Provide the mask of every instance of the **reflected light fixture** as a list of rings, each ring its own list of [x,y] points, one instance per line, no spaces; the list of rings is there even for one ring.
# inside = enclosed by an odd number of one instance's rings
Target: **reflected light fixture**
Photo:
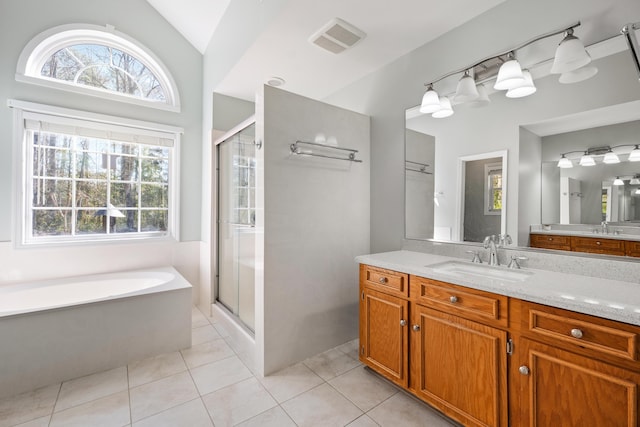
[[[636,189],[636,190],[634,194],[636,195],[640,195],[640,188]]]
[[[520,64],[515,58],[514,52],[509,52],[507,61],[503,63],[498,72],[496,81],[494,85],[494,89],[499,90],[508,90],[523,85],[525,80],[523,74]]]
[[[484,84],[477,85],[478,97],[468,103],[469,107],[478,108],[486,106],[491,102],[487,92],[487,90]]]
[[[572,71],[566,72],[561,74],[559,78],[559,82],[563,84],[568,84],[580,82],[588,79],[596,75],[598,71],[597,67],[590,65],[585,66]]]
[[[553,64],[551,68],[550,72],[554,74],[560,74],[573,71],[585,66],[591,62],[591,58],[581,41],[577,37],[573,35],[574,31],[572,27],[566,31],[564,39],[560,43],[556,50]]]
[[[633,185],[640,185],[640,175],[634,175],[634,177],[630,180],[630,184]]]
[[[450,99],[447,97],[441,97],[440,100],[440,109],[436,111],[432,114],[432,117],[437,118],[445,118],[450,116],[454,114],[451,103]]]
[[[470,74],[470,70],[466,70],[463,75],[458,82],[456,92],[453,101],[456,103],[460,103],[472,101],[479,97],[479,93],[476,87],[475,80]]]
[[[613,182],[613,185],[618,186],[622,186],[624,185],[624,181],[618,176]]]
[[[635,145],[635,147],[630,153],[628,159],[628,161],[632,162],[636,162],[640,161],[640,150],[639,145]]]
[[[429,114],[433,113],[437,111],[441,108],[440,104],[440,100],[437,92],[433,88],[433,84],[429,84],[425,93],[422,99],[420,110],[421,113]]]
[[[596,163],[592,155],[588,154],[588,151],[585,151],[584,155],[580,157],[579,165],[582,166],[592,166],[596,165]]]
[[[524,80],[521,85],[508,90],[506,94],[507,98],[518,98],[525,97],[531,95],[537,91],[537,89],[533,81],[532,76],[529,70],[523,70],[522,73]]]
[[[574,166],[573,165],[570,159],[566,158],[564,154],[562,154],[561,158],[558,163],[557,166],[557,167],[562,168],[571,168]]]
[[[605,154],[603,159],[603,163],[608,164],[613,164],[620,163],[619,157],[610,149],[609,150],[606,154]]]

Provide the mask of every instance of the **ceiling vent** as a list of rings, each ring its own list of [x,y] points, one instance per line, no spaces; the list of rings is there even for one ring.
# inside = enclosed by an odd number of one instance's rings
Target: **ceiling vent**
[[[335,18],[325,25],[318,31],[309,38],[310,42],[328,51],[336,54],[342,52],[347,49],[352,47],[365,37],[365,33],[352,25],[338,18]]]

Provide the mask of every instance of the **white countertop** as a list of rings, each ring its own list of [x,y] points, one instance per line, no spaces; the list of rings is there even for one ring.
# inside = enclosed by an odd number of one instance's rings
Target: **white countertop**
[[[462,273],[437,271],[428,266],[448,261],[471,262],[463,259],[405,250],[358,256],[356,262],[451,283],[542,304],[640,326],[640,284],[628,282],[525,268],[521,270],[534,273],[522,281],[510,281],[467,275]],[[505,265],[493,268],[507,269]]]
[[[640,241],[640,235],[634,234],[619,234],[609,233],[605,234],[601,233],[594,233],[589,231],[583,230],[553,230],[531,230],[529,234],[555,235],[568,236],[572,236],[587,237],[597,239],[627,240],[630,241]]]

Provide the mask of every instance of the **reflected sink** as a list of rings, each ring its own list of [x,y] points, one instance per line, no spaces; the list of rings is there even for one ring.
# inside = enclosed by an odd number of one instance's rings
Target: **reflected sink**
[[[505,281],[518,282],[524,281],[531,277],[534,273],[516,269],[507,269],[506,266],[500,267],[461,261],[447,261],[440,263],[425,266],[428,267],[439,273],[446,273],[459,276],[462,275],[467,275]]]

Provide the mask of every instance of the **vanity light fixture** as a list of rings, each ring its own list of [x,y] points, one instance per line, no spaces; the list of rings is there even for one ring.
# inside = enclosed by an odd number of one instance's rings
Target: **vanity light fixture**
[[[440,109],[432,113],[432,118],[445,118],[450,116],[454,114],[451,103],[450,99],[447,97],[440,97]]]
[[[640,145],[636,144],[634,149],[630,152],[628,159],[628,161],[632,162],[636,162],[640,161]]]
[[[615,164],[620,163],[620,160],[618,156],[610,148],[608,152],[604,155],[603,162],[603,163],[608,164]]]
[[[638,174],[637,174],[633,176],[633,177],[630,181],[630,185],[640,185],[640,175]]]
[[[613,180],[613,185],[618,186],[623,186],[624,184],[624,182],[618,175],[614,181]]]
[[[591,58],[582,43],[573,33],[575,28],[582,24],[578,22],[568,27],[538,36],[507,51],[488,57],[469,66],[446,74],[425,84],[427,88],[422,99],[420,112],[424,114],[431,114],[437,118],[450,116],[454,111],[448,107],[443,110],[441,98],[433,85],[452,76],[463,74],[458,82],[455,94],[450,94],[454,105],[465,103],[473,107],[486,106],[490,101],[482,84],[496,79],[492,87],[496,90],[506,90],[506,96],[510,98],[518,98],[531,95],[537,90],[530,72],[522,69],[520,63],[516,58],[517,51],[538,41],[561,34],[565,35],[555,52],[554,61],[551,72],[561,74],[560,79],[561,83],[575,83],[591,77],[597,73],[597,69],[590,64]],[[438,114],[433,114],[441,110]]]
[[[640,188],[636,189],[636,190],[634,194],[636,195],[640,195]]]
[[[557,165],[557,167],[562,168],[572,168],[573,166],[571,160],[565,157],[565,154],[562,154],[560,159]]]
[[[592,155],[590,155],[588,151],[585,151],[583,155],[581,157],[579,163],[580,166],[587,166],[585,167],[597,165]]]

